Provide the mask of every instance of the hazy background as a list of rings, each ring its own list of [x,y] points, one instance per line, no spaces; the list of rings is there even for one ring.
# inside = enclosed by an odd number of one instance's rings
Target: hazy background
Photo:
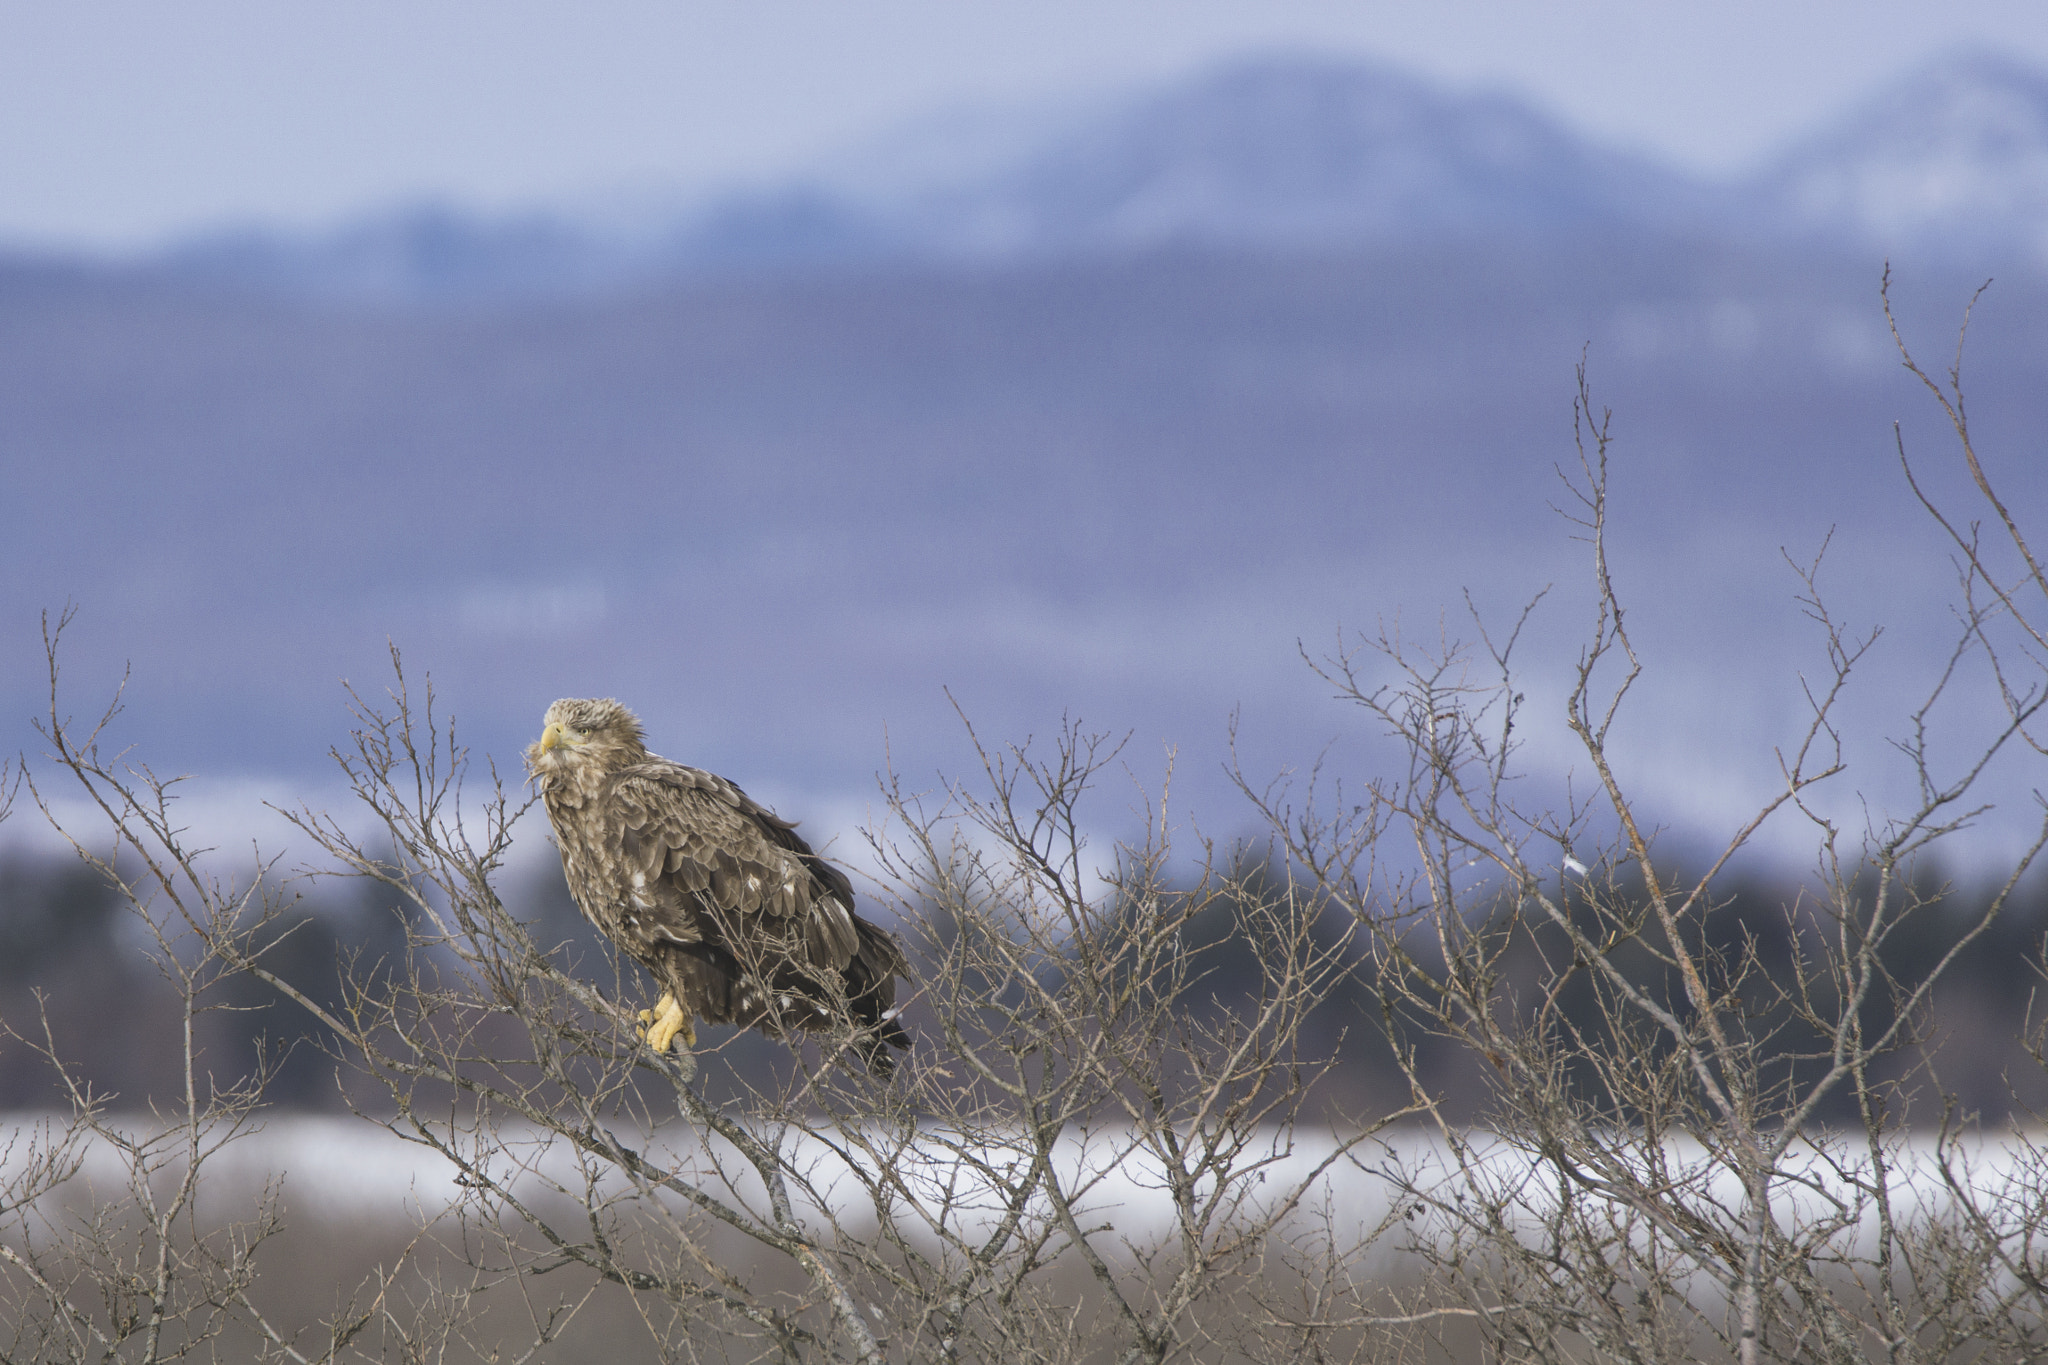
[[[0,179],[7,186],[0,230],[16,240],[142,248],[237,217],[313,225],[416,194],[497,209],[633,187],[667,192],[793,172],[849,140],[949,104],[1073,97],[1177,78],[1227,57],[1277,48],[1388,60],[1455,86],[1516,89],[1590,134],[1708,174],[1737,172],[1876,85],[1943,48],[1983,44],[2035,62],[2048,59],[2048,16],[2024,0],[1964,0],[1937,7],[1886,0],[1733,1],[1718,5],[1450,0],[1440,3],[999,0],[965,7],[934,0],[590,3],[573,8],[531,3],[185,3],[174,8],[122,0],[82,8],[0,4]]]
[[[1225,836],[1248,823],[1220,775],[1233,713],[1253,774],[1314,760],[1359,779],[1388,758],[1296,657],[1383,622],[1428,637],[1468,590],[1492,620],[1557,582],[1528,636],[1531,770],[1560,781],[1571,758],[1550,718],[1587,617],[1581,561],[1553,512],[1579,356],[1617,421],[1617,560],[1649,663],[1624,770],[1678,839],[1705,838],[1770,787],[1820,651],[1781,559],[1835,537],[1827,583],[1850,622],[1890,626],[1850,716],[1863,730],[1853,780],[1883,801],[1905,777],[1883,745],[1942,650],[1946,563],[1896,475],[1891,422],[1939,462],[1939,416],[1898,372],[1876,299],[1887,256],[1914,340],[1945,360],[1963,302],[1990,275],[1969,369],[1981,445],[2019,514],[2039,518],[2048,179],[2048,19],[2036,5],[1006,4],[186,5],[0,6],[0,447],[14,516],[0,559],[0,707],[25,750],[45,686],[37,613],[76,603],[65,686],[83,711],[134,669],[117,737],[162,771],[189,772],[200,825],[277,839],[254,797],[331,799],[324,752],[348,730],[341,680],[381,688],[395,642],[481,749],[508,765],[554,695],[614,693],[643,712],[658,750],[726,772],[843,847],[890,760],[918,780],[969,761],[946,689],[992,738],[1045,734],[1066,713],[1121,734],[1141,779],[1177,747],[1186,811]]]

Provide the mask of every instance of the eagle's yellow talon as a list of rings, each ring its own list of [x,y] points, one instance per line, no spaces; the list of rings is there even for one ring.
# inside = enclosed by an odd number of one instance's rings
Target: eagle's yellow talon
[[[688,1015],[670,993],[664,993],[653,1011],[640,1011],[641,1017],[647,1024],[643,1035],[648,1046],[658,1053],[667,1052],[678,1035],[682,1036],[685,1047],[693,1047],[695,1042],[694,1030]]]
[[[665,1015],[670,1009],[675,1007],[675,1002],[672,994],[665,991],[652,1009],[642,1009],[636,1013],[640,1024],[635,1033],[644,1040],[648,1037],[650,1027],[658,1017]]]

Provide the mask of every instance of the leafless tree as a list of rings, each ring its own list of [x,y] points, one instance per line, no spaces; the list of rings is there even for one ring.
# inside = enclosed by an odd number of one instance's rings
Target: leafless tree
[[[1406,773],[1374,782],[1356,807],[1309,789],[1258,792],[1295,877],[1349,912],[1369,937],[1417,1104],[1432,1112],[1439,1142],[1428,1159],[1385,1157],[1375,1164],[1417,1216],[1412,1246],[1464,1300],[1455,1310],[1503,1360],[1692,1361],[1720,1349],[1736,1360],[2036,1358],[2048,1345],[2040,1254],[2041,1151],[2021,1141],[1989,1160],[1956,1110],[1918,1148],[1904,1118],[1917,1087],[1939,1088],[1927,1052],[1932,994],[1944,971],[2005,909],[2048,837],[2043,823],[1942,957],[1901,972],[1889,945],[1946,905],[1913,873],[1929,853],[1984,813],[1986,772],[2008,755],[2041,753],[2048,581],[1970,444],[1958,357],[1944,384],[1925,374],[1900,339],[1899,354],[1946,411],[1990,527],[1959,521],[1924,491],[1899,445],[1908,480],[1956,546],[1957,626],[1947,663],[1898,743],[1918,779],[1913,808],[1845,831],[1813,797],[1847,766],[1835,715],[1875,636],[1854,636],[1827,610],[1815,561],[1791,565],[1827,656],[1802,733],[1778,752],[1779,785],[1701,866],[1683,874],[1663,859],[1615,758],[1614,725],[1643,669],[1608,557],[1610,429],[1579,378],[1577,466],[1562,472],[1572,524],[1590,552],[1592,623],[1562,718],[1591,781],[1556,804],[1522,800],[1519,745],[1530,724],[1513,657],[1523,625],[1430,649],[1388,630],[1318,665],[1341,697],[1363,708],[1406,749]],[[1811,896],[1784,907],[1779,923],[1715,926],[1726,871],[1769,821],[1805,821],[1818,849]],[[1472,1056],[1491,1100],[1487,1128],[1455,1122],[1415,1061],[1421,1038],[1450,1039]],[[2000,717],[1981,747],[1958,757],[1934,752],[1934,719],[1960,706]],[[1792,950],[1768,961],[1762,944],[1775,935]]]
[[[207,869],[207,850],[190,848],[175,815],[176,784],[100,749],[101,736],[119,711],[119,695],[93,722],[80,726],[56,709],[59,639],[71,613],[43,626],[53,709],[38,727],[60,772],[77,777],[102,817],[91,832],[74,830],[28,773],[21,774],[38,808],[84,862],[118,887],[143,935],[147,954],[177,1002],[176,1101],[141,1112],[118,1112],[69,1065],[44,1017],[22,1029],[9,1022],[3,1036],[45,1057],[68,1108],[41,1124],[12,1132],[0,1162],[0,1360],[159,1362],[220,1352],[224,1338],[293,1362],[332,1361],[384,1310],[382,1286],[372,1285],[324,1324],[301,1324],[288,1335],[271,1325],[253,1294],[262,1253],[283,1227],[278,1188],[267,1183],[250,1208],[227,1213],[201,1200],[226,1152],[256,1128],[276,1056],[260,1053],[251,1073],[225,1076],[212,1073],[196,1034],[202,1015],[225,1007],[217,988],[277,947],[292,902],[269,885],[260,860],[238,881],[224,881]],[[144,1027],[147,1017],[112,989],[99,1006],[107,1029]],[[16,788],[4,782],[3,818]]]
[[[500,1340],[475,1317],[482,1289],[516,1295],[525,1355],[556,1341],[597,1294],[632,1302],[648,1349],[666,1359],[1032,1360],[1287,1358],[1305,1341],[1386,1359],[1386,1342],[1286,1307],[1289,1257],[1354,1262],[1379,1228],[1329,1187],[1346,1154],[1386,1120],[1311,1123],[1314,1086],[1335,1056],[1304,1049],[1302,1021],[1342,986],[1355,961],[1347,933],[1329,933],[1314,904],[1204,843],[1184,867],[1162,810],[1149,814],[1142,839],[1093,849],[1083,814],[1118,747],[1070,725],[1045,750],[981,748],[983,780],[926,793],[889,789],[890,822],[872,836],[883,875],[872,894],[894,912],[917,963],[913,1015],[921,1042],[886,1081],[841,1064],[848,1038],[828,1038],[714,1103],[695,1077],[695,1059],[649,1053],[634,1028],[637,988],[536,938],[495,889],[515,822],[531,803],[489,771],[472,791],[465,750],[394,656],[395,686],[376,703],[358,697],[353,747],[337,756],[369,823],[303,808],[288,816],[321,855],[321,874],[369,879],[398,907],[408,938],[396,959],[353,963],[338,1004],[273,970],[267,955],[285,906],[261,900],[262,875],[234,888],[212,881],[175,824],[172,785],[100,757],[98,730],[78,734],[54,703],[46,736],[59,768],[84,785],[119,848],[85,855],[126,888],[194,1013],[220,973],[252,975],[301,1007],[344,1068],[356,1112],[441,1162],[462,1192],[428,1229],[457,1259],[455,1277],[387,1272],[311,1352],[305,1333],[267,1322],[250,1287],[272,1204],[252,1232],[198,1233],[190,1204],[207,1157],[254,1116],[264,1078],[213,1091],[195,1071],[182,1120],[127,1139],[79,1094],[79,1115],[31,1169],[49,1172],[20,1206],[45,1208],[87,1141],[128,1142],[140,1199],[173,1151],[182,1191],[150,1226],[163,1274],[206,1299],[204,1321],[160,1292],[158,1313],[191,1329],[180,1342],[236,1327],[290,1359],[423,1358],[450,1342]],[[113,1253],[21,1237],[17,1259],[88,1356],[123,1341],[38,1267],[61,1262],[87,1287],[113,1283]],[[1208,985],[1223,953],[1249,992]]]

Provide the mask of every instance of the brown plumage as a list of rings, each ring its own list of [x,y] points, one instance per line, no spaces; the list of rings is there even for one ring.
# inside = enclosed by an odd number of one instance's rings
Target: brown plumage
[[[664,1051],[676,1033],[694,1043],[691,1018],[750,1026],[779,1038],[792,1029],[852,1028],[855,1046],[873,1070],[884,1074],[894,1065],[883,1044],[905,1049],[910,1041],[894,1015],[895,976],[907,976],[906,960],[891,935],[856,915],[847,876],[813,852],[793,827],[721,777],[649,754],[634,713],[610,699],[562,699],[547,708],[542,739],[525,752],[558,842],[568,885],[584,916],[650,971],[667,994],[643,1016],[649,1045]]]

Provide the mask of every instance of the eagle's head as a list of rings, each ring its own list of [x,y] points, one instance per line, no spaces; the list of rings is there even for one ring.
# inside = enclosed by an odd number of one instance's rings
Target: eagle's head
[[[638,717],[614,699],[564,699],[553,702],[545,713],[542,737],[524,752],[529,774],[536,777],[565,776],[573,772],[607,772],[648,758]]]

